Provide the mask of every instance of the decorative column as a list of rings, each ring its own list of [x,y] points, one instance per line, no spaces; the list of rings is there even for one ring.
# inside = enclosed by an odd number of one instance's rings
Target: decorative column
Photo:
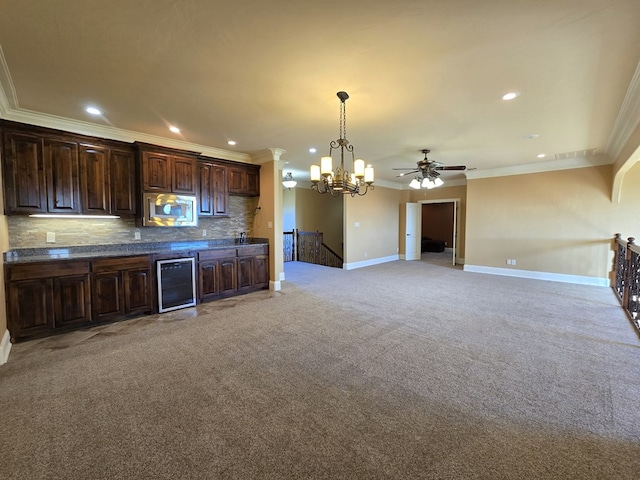
[[[280,158],[286,151],[279,148],[269,148],[252,155],[253,162],[261,165],[260,174],[260,192],[259,209],[254,217],[253,234],[257,237],[267,238],[269,242],[269,274],[270,278],[269,287],[273,292],[281,289],[281,282],[284,278],[283,239],[282,200],[282,169],[279,164]]]

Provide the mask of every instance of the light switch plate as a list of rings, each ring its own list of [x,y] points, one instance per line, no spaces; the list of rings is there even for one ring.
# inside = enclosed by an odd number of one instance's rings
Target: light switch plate
[[[47,232],[46,235],[46,242],[49,243],[55,243],[55,232]]]

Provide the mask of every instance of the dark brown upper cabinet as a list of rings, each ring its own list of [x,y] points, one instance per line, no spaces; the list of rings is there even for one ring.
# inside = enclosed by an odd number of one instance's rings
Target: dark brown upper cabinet
[[[123,216],[132,216],[136,214],[136,189],[135,168],[135,155],[132,149],[126,150],[97,145],[80,144],[80,177],[82,214],[109,214]]]
[[[0,123],[3,128],[3,165],[5,200],[5,214],[59,213],[72,214],[112,214],[124,216],[135,215],[137,210],[135,150],[132,145],[68,133],[40,127],[4,121]]]
[[[198,171],[199,183],[198,181],[199,216],[222,217],[229,216],[229,210],[228,206],[229,200],[227,177],[228,170],[226,165],[216,163],[214,159],[204,161],[198,160]]]
[[[36,135],[9,131],[3,131],[3,170],[5,197],[5,214],[20,214],[47,213],[47,196],[44,166],[44,142],[42,138]]]
[[[137,143],[141,153],[142,177],[142,186],[143,192],[172,193],[181,194],[196,195],[198,178],[196,154],[192,152],[180,151],[165,148],[147,144]]]
[[[81,213],[79,201],[80,197],[78,144],[74,142],[46,138],[44,142],[45,162],[45,177],[47,181],[47,209],[49,213]]]
[[[236,164],[228,166],[228,178],[229,194],[247,196],[260,196],[260,191],[259,172],[260,168],[259,166],[248,164]]]
[[[3,165],[5,196],[5,214],[57,213],[80,213],[79,196],[79,178],[78,147],[76,143],[44,137],[40,135],[14,131],[3,131]]]

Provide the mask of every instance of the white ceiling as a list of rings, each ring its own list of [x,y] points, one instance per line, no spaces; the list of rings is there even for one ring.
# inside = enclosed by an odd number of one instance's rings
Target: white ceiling
[[[0,113],[1,117],[118,138],[142,138],[172,145],[197,146],[253,154],[270,146],[284,149],[285,168],[301,181],[309,166],[328,152],[328,143],[338,137],[339,90],[347,91],[347,136],[357,154],[376,168],[376,179],[405,183],[392,167],[412,167],[422,158],[421,149],[431,148],[429,158],[450,165],[464,164],[478,172],[523,168],[555,169],[578,151],[595,149],[600,156],[586,161],[612,163],[612,141],[621,127],[615,123],[627,93],[637,80],[634,76],[640,57],[640,0],[326,0],[319,2],[292,0],[56,0],[24,0],[2,3],[0,17]],[[83,110],[89,103],[103,108],[103,117],[92,117]],[[505,103],[500,96],[509,91],[522,92],[517,99]],[[178,136],[168,131],[169,123],[182,128]],[[237,141],[235,148],[226,145],[229,138]],[[319,150],[315,155],[307,151],[312,145]],[[457,173],[443,173],[445,181]]]

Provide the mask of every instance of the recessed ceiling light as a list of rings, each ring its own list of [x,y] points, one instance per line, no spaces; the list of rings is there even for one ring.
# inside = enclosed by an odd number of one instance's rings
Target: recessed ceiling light
[[[503,100],[512,100],[519,96],[520,94],[520,92],[511,92],[504,94],[502,97]]]
[[[169,126],[169,130],[174,133],[180,133],[180,129],[178,127],[174,126]]]
[[[236,141],[231,140],[230,139],[227,143],[232,146],[236,145]]]
[[[525,136],[526,139],[537,139],[539,136],[539,134],[530,134]]]
[[[542,153],[540,154],[539,155],[538,153],[537,158],[542,158],[546,157],[546,154]]]
[[[103,113],[98,108],[94,107],[87,107],[85,111],[93,115],[100,115]]]
[[[315,153],[317,152],[316,148],[312,147],[310,148],[309,149],[309,153]]]

